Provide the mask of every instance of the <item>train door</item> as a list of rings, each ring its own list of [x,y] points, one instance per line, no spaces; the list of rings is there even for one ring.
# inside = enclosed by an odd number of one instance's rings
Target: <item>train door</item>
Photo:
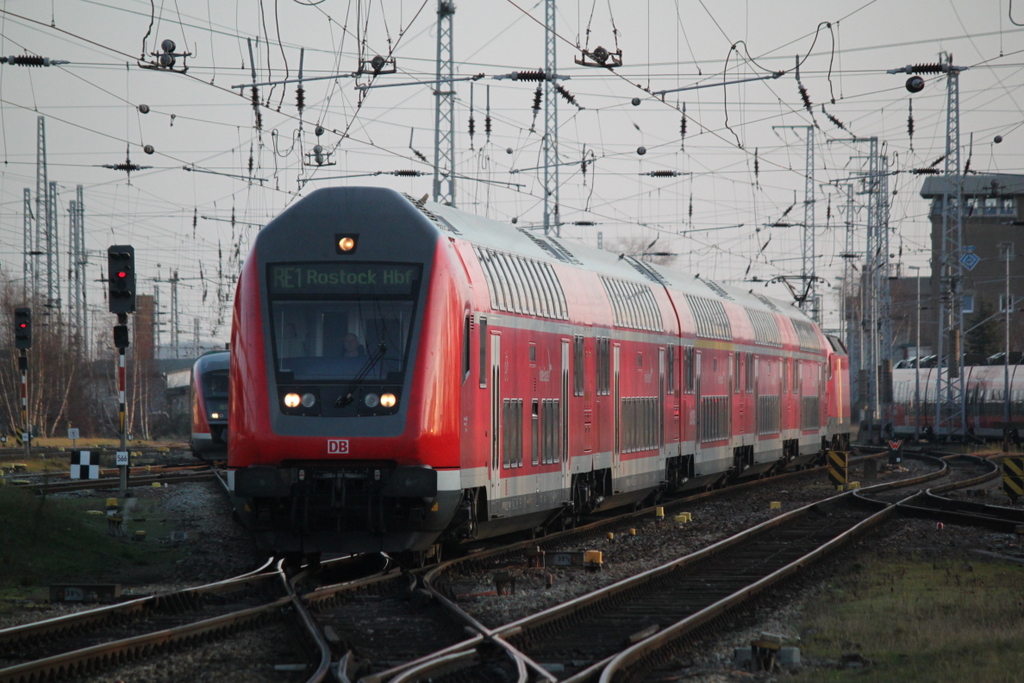
[[[561,426],[560,443],[562,470],[562,488],[568,500],[571,500],[571,470],[569,454],[569,422],[570,412],[569,408],[570,354],[570,340],[562,339],[561,411]]]
[[[659,351],[659,395],[658,404],[656,408],[658,412],[658,430],[659,458],[665,455],[664,449],[665,443],[665,418],[666,396],[666,371],[665,367],[666,357],[666,349],[660,346]]]
[[[612,468],[613,478],[620,476],[621,446],[620,381],[620,344],[614,344],[612,353],[613,391],[614,435],[614,440],[612,452]]]
[[[501,409],[500,372],[501,361],[500,346],[500,334],[492,332],[490,339],[491,362],[490,366],[491,382],[491,453],[489,471],[489,481],[488,500],[493,504],[501,495],[500,482],[501,468]],[[496,508],[492,508],[492,515]]]
[[[701,375],[702,367],[700,351],[694,351],[694,375],[695,381],[694,390],[695,412],[696,417],[695,432],[695,449],[698,454],[697,460],[699,461],[699,455],[700,447],[703,437],[702,428],[703,416],[701,396]]]

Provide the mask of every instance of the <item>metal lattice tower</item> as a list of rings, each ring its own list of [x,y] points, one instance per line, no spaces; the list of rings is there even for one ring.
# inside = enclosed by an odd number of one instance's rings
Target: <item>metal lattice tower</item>
[[[881,216],[887,215],[887,209],[883,210],[882,205],[886,199],[883,195],[881,172],[881,161],[878,137],[872,137],[865,140],[869,143],[868,168],[864,190],[868,196],[867,225],[864,258],[864,285],[862,289],[862,329],[864,336],[864,360],[863,367],[867,376],[866,386],[867,392],[862,401],[867,406],[868,440],[874,439],[874,426],[880,414],[879,368],[883,349],[880,297],[879,287],[882,280],[887,281],[887,269],[883,268],[880,259]]]
[[[883,383],[878,390],[879,414],[882,424],[892,424],[892,386],[891,365],[893,340],[891,311],[889,229],[889,158],[883,155],[878,158],[879,173],[877,177],[878,191],[875,197],[876,267],[875,297],[878,307],[878,333],[876,337],[878,346],[875,355],[877,363],[876,374]]]
[[[965,68],[953,66],[951,55],[947,54],[942,68],[947,74],[947,121],[940,253],[933,273],[938,273],[938,323],[936,379],[935,424],[938,432],[964,436],[966,428],[966,415],[962,368],[964,359],[962,346],[963,324],[962,299],[963,295],[962,274],[962,191],[958,75]]]
[[[816,322],[821,323],[820,307],[817,298],[815,259],[815,179],[814,126],[774,126],[773,129],[787,128],[804,130],[806,134],[805,147],[805,184],[802,257],[801,262],[801,283],[803,287],[802,298],[798,300],[800,310],[807,314]]]
[[[543,145],[544,167],[544,209],[543,224],[545,236],[553,230],[556,236],[560,236],[558,137],[556,50],[557,41],[556,26],[555,0],[545,0],[545,70],[544,93],[544,132]]]
[[[60,264],[57,229],[58,219],[58,193],[56,181],[49,181],[48,186],[45,242],[46,250],[47,292],[46,306],[51,312],[61,308],[60,287]]]
[[[49,208],[46,159],[45,120],[43,116],[39,116],[37,120],[37,155],[35,228],[33,238],[33,246],[30,252],[30,256],[37,256],[43,254],[45,228],[48,223],[47,212]],[[39,295],[40,291],[41,268],[36,263],[32,270],[32,283],[29,298],[33,299]]]
[[[68,319],[72,336],[80,335],[81,339],[88,339],[88,329],[86,274],[88,259],[84,244],[84,213],[83,186],[79,184],[76,188],[76,199],[69,202],[69,220]]]
[[[846,194],[845,242],[844,251],[840,254],[844,261],[843,272],[843,285],[841,299],[842,310],[840,336],[850,344],[854,337],[851,333],[854,327],[853,322],[853,311],[850,306],[849,302],[853,289],[853,277],[854,269],[851,261],[855,256],[855,220],[854,187],[852,183],[843,184]]]
[[[180,358],[178,330],[178,303],[177,286],[179,281],[178,272],[174,271],[172,276],[169,281],[171,285],[171,323],[170,336],[175,358]]]
[[[435,136],[433,194],[433,201],[455,207],[455,138],[453,40],[453,17],[455,10],[454,3],[450,0],[438,0],[437,7],[438,25],[435,96]]]
[[[805,127],[807,136],[805,154],[805,188],[802,264],[801,276],[805,289],[805,296],[800,308],[816,322],[821,323],[820,309],[817,298],[815,259],[815,191],[814,173],[815,169],[814,142],[814,130],[812,126]]]
[[[34,276],[35,265],[32,253],[34,249],[35,223],[32,205],[31,192],[30,188],[24,188],[23,195],[23,300],[28,303]]]

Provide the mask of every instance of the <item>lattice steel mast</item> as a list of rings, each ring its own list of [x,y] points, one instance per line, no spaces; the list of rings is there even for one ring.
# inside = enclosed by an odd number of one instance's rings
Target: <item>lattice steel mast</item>
[[[545,54],[543,155],[544,159],[544,209],[543,224],[545,236],[553,230],[556,236],[560,236],[558,137],[556,50],[557,41],[556,26],[555,0],[545,0]]]
[[[455,127],[454,104],[453,26],[454,4],[451,0],[438,0],[437,7],[438,25],[435,96],[435,145],[434,156],[433,201],[455,207]]]
[[[958,75],[965,68],[952,66],[952,56],[948,53],[940,68],[947,73],[947,115],[941,243],[937,271],[939,276],[938,319],[938,360],[936,370],[935,424],[939,433],[945,430],[951,436],[957,435],[964,436],[966,429],[966,412],[962,370],[964,358],[962,345],[963,329],[962,244],[962,188],[960,142]]]
[[[43,254],[44,233],[49,222],[47,215],[49,205],[46,161],[45,120],[43,116],[39,116],[37,120],[37,155],[35,229],[33,239],[33,246],[30,252],[30,256],[37,256]],[[40,291],[40,269],[36,263],[32,270],[32,282],[30,299],[37,297]]]

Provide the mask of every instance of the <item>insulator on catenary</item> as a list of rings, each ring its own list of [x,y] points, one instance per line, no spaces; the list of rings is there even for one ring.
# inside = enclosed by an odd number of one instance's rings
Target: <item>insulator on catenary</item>
[[[535,71],[525,71],[513,72],[511,75],[511,80],[518,81],[542,81],[546,79],[544,71],[537,70]]]
[[[541,105],[542,99],[542,91],[539,86],[534,93],[532,108],[535,114],[539,111]]]
[[[846,127],[838,118],[834,116],[830,113],[825,110],[824,104],[821,104],[821,111],[829,120],[831,122],[840,129],[848,132]]]
[[[391,172],[392,175],[398,177],[418,177],[423,175],[423,171],[413,170],[398,170]]]
[[[303,88],[299,87],[296,91],[296,107],[300,114],[301,114],[304,108],[304,97],[305,93]]]
[[[426,163],[430,163],[429,162],[423,153],[415,149],[412,149],[412,151],[417,158]]]
[[[655,170],[647,172],[638,174],[653,177],[677,177],[681,174],[677,171],[671,170]]]
[[[755,182],[758,183],[759,181],[759,148],[755,148],[754,162],[754,166]]]
[[[813,115],[812,108],[811,110],[812,104],[810,100],[809,95],[805,87],[801,83],[798,87],[799,93],[805,109]]]
[[[685,149],[685,140],[687,128],[687,121],[685,111],[685,103],[682,108],[682,111],[680,127],[681,149]]]
[[[582,108],[576,101],[574,96],[563,86],[559,84],[556,84],[556,90],[568,103],[573,105],[582,110]]]
[[[255,115],[255,125],[258,130],[262,130],[262,119],[259,107],[259,97],[258,90],[255,86],[251,88],[251,101]]]
[[[468,123],[468,133],[472,142],[472,139],[475,133],[475,121],[474,117],[470,116]]]
[[[910,100],[909,105],[909,112],[907,125],[910,144],[911,149],[913,149],[914,122],[912,104],[912,100]]]
[[[930,64],[921,64],[908,66],[904,68],[905,73],[911,73],[915,74],[926,73],[943,73],[947,69],[940,63],[932,63]]]
[[[570,224],[577,226],[596,226],[597,222],[585,220],[575,221]]]
[[[0,63],[5,63],[16,66],[41,67],[45,67],[57,64],[66,64],[69,62],[62,60],[51,60],[47,57],[32,55],[21,55],[17,56],[0,57]]]

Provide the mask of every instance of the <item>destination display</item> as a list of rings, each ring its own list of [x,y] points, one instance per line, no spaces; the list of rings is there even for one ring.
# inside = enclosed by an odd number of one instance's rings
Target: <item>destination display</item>
[[[366,294],[410,295],[414,293],[420,281],[422,266],[418,264],[346,263],[305,263],[301,264],[269,264],[268,269],[268,287],[270,295],[303,295],[316,294],[325,295]]]

